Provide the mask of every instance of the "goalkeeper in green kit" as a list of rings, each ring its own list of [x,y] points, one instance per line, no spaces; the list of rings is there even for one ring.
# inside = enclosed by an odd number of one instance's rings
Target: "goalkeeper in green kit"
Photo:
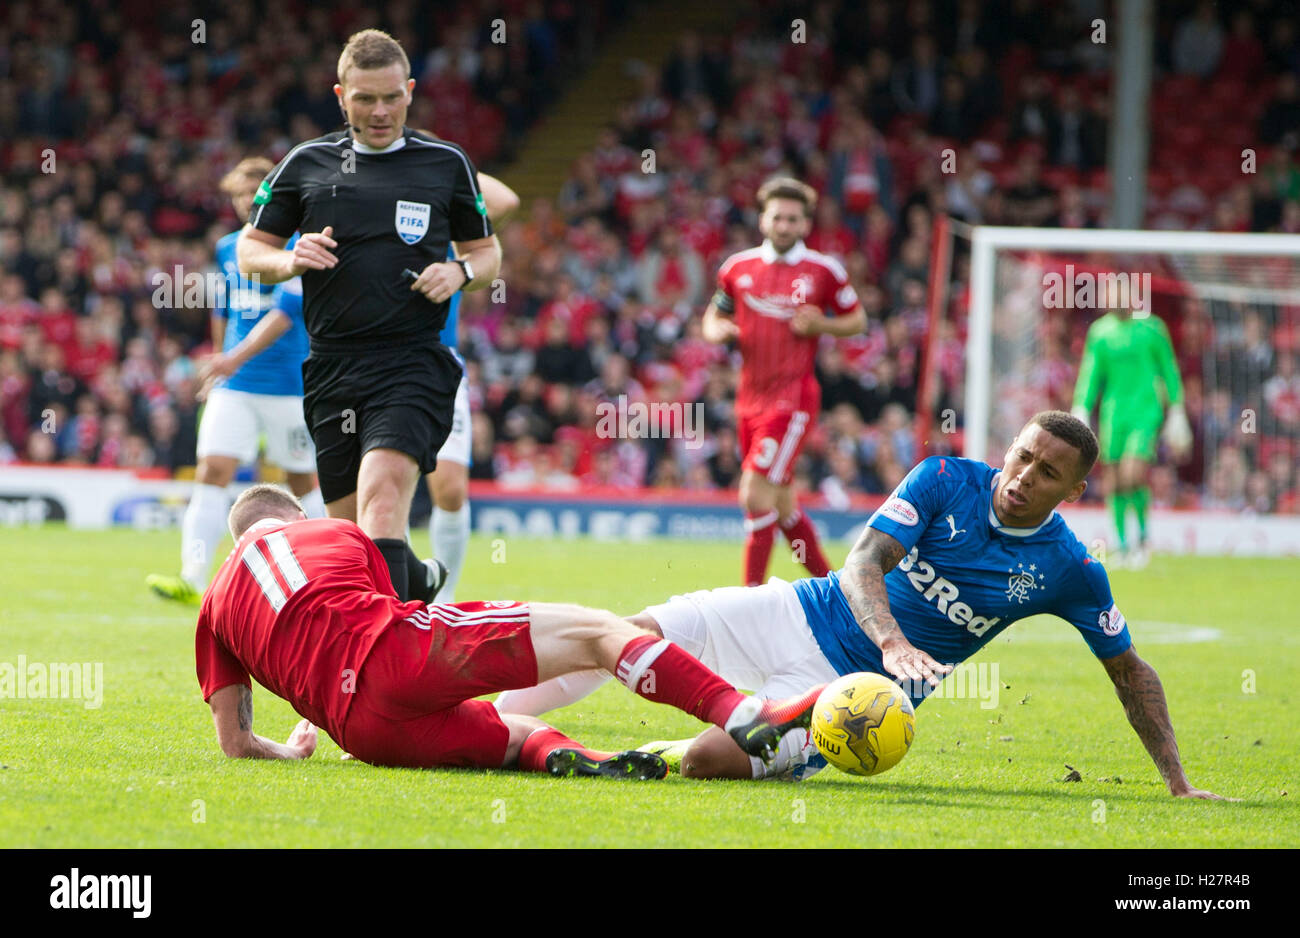
[[[1147,520],[1150,492],[1147,479],[1149,468],[1155,460],[1162,422],[1164,440],[1179,461],[1191,450],[1192,436],[1183,405],[1183,389],[1168,329],[1162,320],[1143,311],[1115,310],[1102,315],[1089,329],[1073,400],[1072,414],[1085,422],[1100,397],[1099,436],[1103,481],[1117,532],[1122,564],[1139,569],[1148,563]],[[1130,551],[1126,521],[1130,507],[1137,518],[1138,545]]]

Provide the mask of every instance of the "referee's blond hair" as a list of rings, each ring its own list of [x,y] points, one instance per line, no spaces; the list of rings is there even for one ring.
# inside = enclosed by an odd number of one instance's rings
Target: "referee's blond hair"
[[[353,67],[364,70],[380,69],[396,63],[403,65],[405,77],[410,78],[410,61],[401,46],[392,36],[382,30],[371,28],[354,33],[344,46],[337,65],[337,77],[340,85],[346,85],[346,76],[349,69]]]

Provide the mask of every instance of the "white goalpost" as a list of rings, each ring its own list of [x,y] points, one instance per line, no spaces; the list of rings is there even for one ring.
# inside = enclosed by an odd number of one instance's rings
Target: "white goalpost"
[[[1300,348],[1300,235],[976,226],[970,229],[969,313],[965,363],[963,455],[979,459],[997,456],[1010,438],[1005,430],[1045,404],[1029,375],[1047,359],[1060,360],[1060,340],[1068,331],[1077,346],[1079,323],[1132,300],[1145,313],[1160,315],[1175,333],[1176,349],[1185,316],[1196,321],[1187,325],[1188,343],[1200,343],[1187,354],[1200,354],[1202,368],[1200,417],[1221,427],[1225,397],[1244,430],[1266,437],[1264,455],[1292,441],[1300,454],[1300,420],[1276,403],[1278,387],[1284,392]],[[1260,417],[1257,429],[1246,426],[1251,413]]]

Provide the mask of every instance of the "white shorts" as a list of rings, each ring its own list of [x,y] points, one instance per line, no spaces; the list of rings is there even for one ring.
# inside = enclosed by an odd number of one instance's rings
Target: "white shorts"
[[[287,472],[307,473],[316,471],[314,448],[304,419],[302,398],[297,396],[259,394],[216,388],[210,392],[199,425],[197,439],[197,455],[199,459],[212,455],[236,458],[241,464],[253,462],[257,455],[260,435],[265,435],[266,459]]]
[[[452,428],[445,442],[437,454],[437,460],[454,462],[467,467],[471,465],[472,424],[467,379],[462,377],[457,390],[454,404]]]
[[[773,576],[766,584],[754,587],[727,587],[674,596],[666,603],[648,607],[645,611],[656,620],[665,638],[681,646],[728,682],[766,698],[782,698],[801,693],[816,684],[832,681],[839,676],[826,658],[813,635],[792,584]]]

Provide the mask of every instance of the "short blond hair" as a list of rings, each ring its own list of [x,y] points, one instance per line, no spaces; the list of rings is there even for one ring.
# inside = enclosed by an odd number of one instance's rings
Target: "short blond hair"
[[[230,195],[240,188],[242,184],[249,180],[259,182],[267,176],[274,167],[272,161],[264,157],[254,156],[243,159],[222,178],[220,185],[221,191]]]
[[[251,486],[239,495],[232,506],[228,515],[228,526],[234,539],[238,540],[254,523],[264,518],[274,518],[286,521],[298,520],[298,516],[305,513],[299,500],[288,490],[270,483],[259,483]]]
[[[794,200],[804,204],[805,216],[812,216],[818,200],[817,191],[810,186],[792,177],[781,176],[768,179],[758,188],[757,201],[760,210],[765,210],[767,204],[771,199],[778,198]]]
[[[353,67],[364,70],[380,69],[401,62],[406,78],[410,77],[410,61],[401,46],[392,36],[382,30],[371,28],[354,33],[347,41],[338,60],[337,77],[340,85],[345,85],[347,71]]]

